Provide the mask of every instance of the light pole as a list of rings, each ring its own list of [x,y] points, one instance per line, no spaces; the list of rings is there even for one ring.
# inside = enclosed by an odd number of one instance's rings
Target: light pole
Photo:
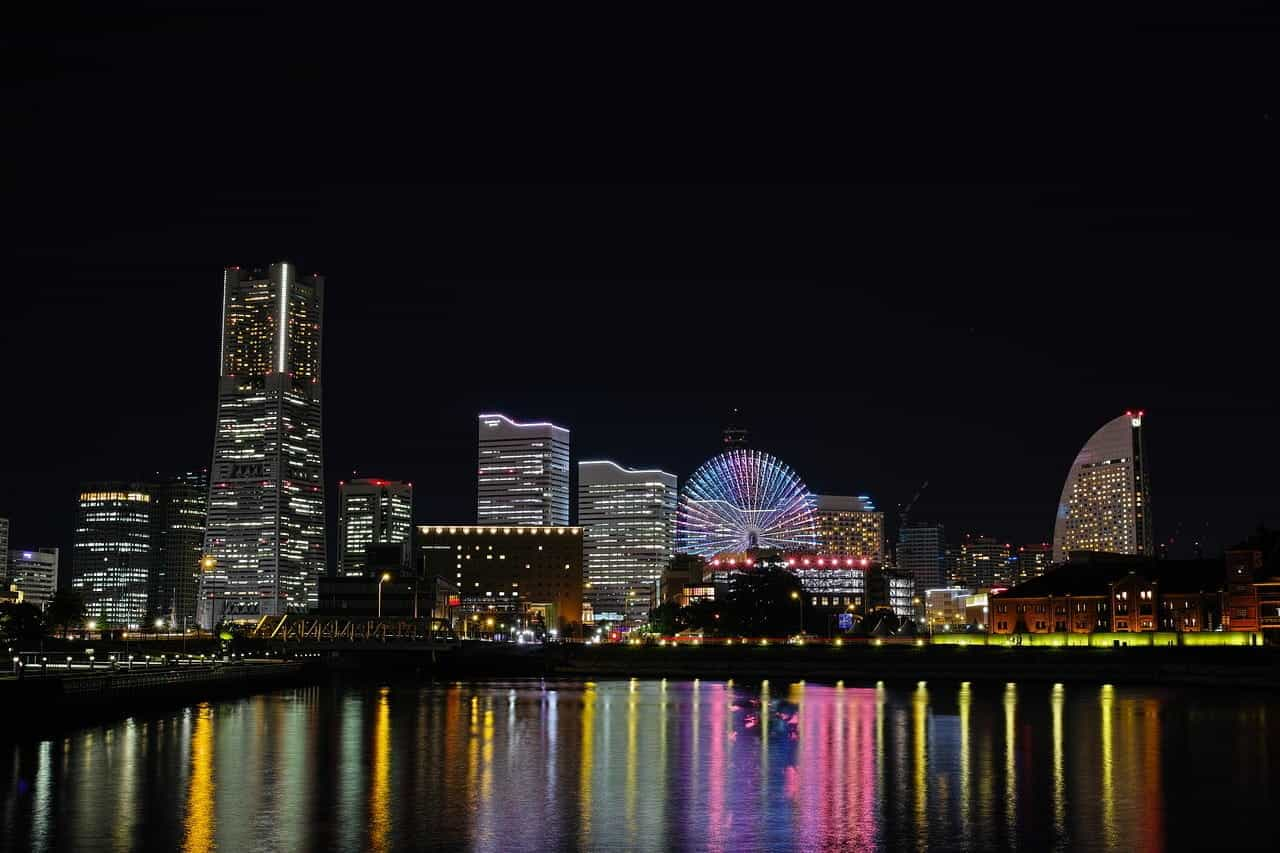
[[[210,554],[202,555],[199,565],[202,572],[209,576],[217,566],[217,558]],[[210,619],[210,629],[212,635],[218,624],[219,619],[215,618],[216,607],[211,606]],[[217,596],[217,586],[212,577],[210,577],[210,585],[214,603],[216,604]]]
[[[390,573],[383,573],[379,580],[377,591],[377,617],[381,620],[382,612],[382,585],[391,578]]]
[[[804,608],[803,610],[804,603],[803,598],[798,591],[792,590],[791,595],[792,599],[797,600],[799,604],[800,618],[800,634],[804,635]]]

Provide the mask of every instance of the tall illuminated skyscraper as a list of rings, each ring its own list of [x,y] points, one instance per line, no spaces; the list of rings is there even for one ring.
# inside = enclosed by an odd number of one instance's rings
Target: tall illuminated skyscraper
[[[171,620],[176,627],[195,626],[198,578],[206,530],[209,489],[208,471],[198,470],[159,480],[151,486],[154,528],[152,536],[156,557],[149,588],[149,611],[156,616]]]
[[[818,546],[820,553],[863,556],[877,563],[883,560],[884,540],[884,517],[882,512],[877,511],[869,498],[864,496],[815,495],[815,517],[817,525]]]
[[[339,483],[339,543],[338,547],[339,575],[346,577],[360,577],[366,574],[366,548],[376,544],[404,544],[412,532],[412,483],[374,479],[358,479]]]
[[[592,604],[595,621],[646,623],[648,612],[653,606],[662,572],[674,555],[678,491],[676,476],[659,470],[629,470],[610,461],[587,461],[579,463],[578,494],[579,523],[583,530],[584,598]]]
[[[1071,551],[1089,551],[1152,556],[1154,552],[1148,471],[1143,442],[1143,412],[1129,412],[1108,422],[1093,434],[1074,460],[1063,488],[1055,521],[1053,548],[1053,563],[1066,562]]]
[[[324,279],[317,275],[299,275],[295,265],[281,261],[264,270],[245,271],[235,266],[224,271],[219,391],[205,549],[215,562],[201,577],[198,620],[205,628],[224,618],[248,621],[262,616],[305,611],[318,602],[317,580],[325,571],[325,520],[321,436],[321,334]]]
[[[88,616],[104,627],[140,627],[147,612],[149,588],[157,554],[154,542],[154,502],[150,487],[141,483],[101,482],[83,485],[79,496],[73,542],[71,587],[84,595]]]
[[[478,486],[477,519],[480,524],[567,526],[569,515],[569,430],[547,422],[520,423],[500,414],[480,414],[478,420]]]

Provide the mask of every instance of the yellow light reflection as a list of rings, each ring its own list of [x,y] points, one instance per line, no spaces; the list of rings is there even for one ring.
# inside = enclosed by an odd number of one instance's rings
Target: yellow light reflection
[[[928,839],[927,784],[928,779],[926,738],[929,697],[928,689],[922,680],[913,695],[913,746],[914,804],[917,838]]]
[[[959,778],[960,814],[962,823],[961,838],[972,838],[972,831],[970,809],[971,782],[970,767],[971,756],[970,747],[970,717],[972,697],[969,682],[963,682],[959,690],[958,705],[960,732]]]
[[[381,687],[374,721],[372,782],[370,794],[370,850],[383,851],[388,849],[390,790],[390,749],[389,688]]]
[[[593,744],[595,708],[597,696],[595,682],[588,682],[585,686],[583,697],[583,706],[581,720],[581,741],[579,787],[579,820],[582,832],[582,838],[589,840],[591,831],[592,784],[594,743]]]
[[[1016,780],[1016,715],[1017,695],[1016,686],[1012,683],[1007,683],[1004,695],[1005,727],[1005,753],[1006,763],[1005,774],[1006,792],[1005,796],[1006,822],[1010,839],[1016,837],[1017,824],[1016,797],[1017,793]]]
[[[213,733],[212,710],[208,703],[201,703],[196,710],[196,718],[191,743],[191,773],[188,790],[183,849],[189,853],[212,850],[214,842],[214,800],[215,786],[213,776]]]
[[[1113,765],[1114,759],[1112,735],[1112,715],[1114,704],[1114,689],[1110,684],[1102,686],[1100,694],[1102,769],[1101,792],[1102,796],[1104,837],[1109,844],[1114,843],[1116,839],[1115,814],[1115,797],[1113,783]]]
[[[1065,775],[1063,741],[1063,715],[1065,691],[1061,684],[1057,684],[1052,688],[1051,699],[1053,753],[1053,805],[1055,833],[1059,839],[1064,839],[1066,831],[1065,800]]]

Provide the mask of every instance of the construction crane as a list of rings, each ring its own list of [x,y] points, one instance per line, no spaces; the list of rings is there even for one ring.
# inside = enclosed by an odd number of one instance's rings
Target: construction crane
[[[900,530],[906,527],[910,512],[925,490],[929,486],[929,481],[925,480],[917,490],[911,499],[900,511],[899,526]]]

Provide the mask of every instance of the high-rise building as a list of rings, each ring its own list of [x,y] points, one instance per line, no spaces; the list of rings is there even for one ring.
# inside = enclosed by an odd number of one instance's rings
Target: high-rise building
[[[923,622],[924,614],[923,602],[925,590],[945,587],[946,583],[946,548],[945,529],[943,525],[920,522],[912,522],[899,530],[896,557],[897,569],[913,579],[916,601],[916,618]]]
[[[407,482],[368,478],[339,482],[339,540],[338,549],[339,575],[345,577],[359,577],[368,574],[368,547],[376,545],[404,545],[412,533],[412,484]]]
[[[155,565],[150,579],[148,609],[151,614],[170,620],[176,627],[195,626],[197,591],[206,527],[209,486],[208,471],[203,469],[159,480],[151,486],[154,531],[152,540],[156,550]]]
[[[500,414],[480,414],[478,420],[478,486],[477,519],[480,524],[519,525],[567,525],[569,517],[569,430],[547,422],[520,423]]]
[[[282,262],[260,271],[224,270],[219,392],[205,547],[213,566],[201,575],[198,621],[206,628],[224,618],[243,621],[290,612],[304,612],[317,603],[317,580],[325,571],[325,519],[321,435],[321,337],[324,279],[317,275],[300,276],[293,264]]]
[[[1153,555],[1152,526],[1148,469],[1144,448],[1142,425],[1144,412],[1128,412],[1110,421],[1093,434],[1074,460],[1063,488],[1055,522],[1052,560],[1056,565],[1065,562],[1073,551]]]
[[[8,576],[8,572],[9,530],[9,519],[0,516],[0,579]]]
[[[595,622],[646,622],[648,610],[655,605],[663,569],[674,555],[677,496],[677,476],[658,470],[637,470],[624,468],[610,461],[579,462],[578,491],[578,514],[583,536],[584,598],[592,605]]]
[[[42,609],[46,606],[56,590],[57,584],[59,549],[55,547],[32,550],[13,550],[8,552],[9,566],[6,583],[15,585],[23,594],[24,601]]]
[[[882,512],[877,511],[868,496],[849,496],[815,495],[815,515],[818,534],[818,549],[820,553],[854,555],[867,558],[874,562],[882,562],[884,549],[884,517]]]
[[[972,589],[989,589],[993,586],[1008,586],[1011,582],[1012,553],[1010,544],[1001,542],[990,536],[966,534],[959,547],[955,570],[955,574],[960,586]]]
[[[139,483],[104,482],[83,485],[79,497],[73,543],[71,587],[84,595],[88,616],[103,626],[139,627],[147,614],[150,580],[157,556],[154,540],[154,504],[150,486]]]

